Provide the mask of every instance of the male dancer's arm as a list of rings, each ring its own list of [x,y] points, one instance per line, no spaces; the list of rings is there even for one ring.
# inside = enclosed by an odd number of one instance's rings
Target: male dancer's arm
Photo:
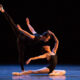
[[[17,26],[18,30],[26,36],[30,38],[30,39],[34,39],[35,37],[35,36],[22,29],[20,25],[18,23]]]
[[[49,30],[48,32],[54,37],[55,43],[54,48],[51,50],[56,54],[59,44],[59,40],[57,38],[54,33]]]
[[[30,24],[29,18],[26,18],[26,23],[29,29],[32,33],[32,34],[36,34],[37,33],[34,29]]]

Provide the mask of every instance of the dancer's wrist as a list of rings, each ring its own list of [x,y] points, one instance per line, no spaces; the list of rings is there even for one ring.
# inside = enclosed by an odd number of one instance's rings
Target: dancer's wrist
[[[30,60],[33,60],[33,58],[30,58]]]
[[[17,24],[17,28],[21,31],[22,31],[22,29],[19,24]]]

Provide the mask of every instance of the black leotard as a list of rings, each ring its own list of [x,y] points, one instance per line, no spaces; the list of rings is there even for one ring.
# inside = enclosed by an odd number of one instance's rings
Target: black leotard
[[[50,41],[45,42],[40,40],[40,36],[41,35],[37,34],[35,36],[34,42],[36,46],[37,51],[38,49],[40,50],[36,52],[38,52],[43,53],[41,54],[48,52],[42,47],[45,46],[50,46]]]
[[[57,64],[57,55],[51,55],[49,61],[48,59],[49,65],[47,68],[49,68],[50,72],[48,73],[51,73],[55,68]]]

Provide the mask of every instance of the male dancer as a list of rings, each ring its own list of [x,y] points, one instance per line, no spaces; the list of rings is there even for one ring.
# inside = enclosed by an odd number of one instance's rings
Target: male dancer
[[[7,13],[3,8],[2,4],[1,6],[0,4],[0,10],[4,16],[11,26],[11,27],[13,30],[15,34],[17,39],[17,43],[19,55],[19,62],[21,66],[21,70],[24,71],[24,65],[23,67],[24,57],[24,40],[26,39],[30,39],[35,41],[36,42],[42,41],[45,42],[49,41],[50,37],[51,36],[47,33],[49,32],[45,32],[41,35],[38,34],[30,24],[29,20],[27,17],[26,22],[28,27],[32,33],[32,34],[29,33],[21,28],[20,29],[20,25],[16,25],[13,20]],[[46,43],[42,43],[44,45],[48,45]]]
[[[24,61],[24,41],[26,38],[29,39],[28,37],[33,37],[30,33],[26,32],[28,35],[28,36],[23,35],[18,29],[16,24],[15,24],[13,20],[10,16],[8,13],[7,15],[7,13],[4,9],[2,5],[0,3],[0,12],[2,12],[2,13],[6,19],[9,23],[15,34],[17,39],[17,44],[19,56],[19,63],[21,67],[21,70],[24,71],[24,65],[23,67]]]

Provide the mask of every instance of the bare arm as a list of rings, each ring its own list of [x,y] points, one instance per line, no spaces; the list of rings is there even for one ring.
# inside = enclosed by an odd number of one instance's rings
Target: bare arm
[[[51,50],[55,53],[56,53],[58,49],[59,43],[59,41],[53,32],[49,31],[50,34],[54,37],[55,43],[54,48]]]
[[[47,56],[47,54],[45,54],[35,57],[30,58],[26,63],[27,64],[29,64],[31,60],[43,59],[45,59]]]
[[[43,59],[46,58],[46,54],[41,55],[36,57],[31,58],[31,60]]]
[[[36,34],[37,33],[34,29],[30,24],[29,18],[26,18],[26,23],[29,29],[32,33],[32,34]]]

